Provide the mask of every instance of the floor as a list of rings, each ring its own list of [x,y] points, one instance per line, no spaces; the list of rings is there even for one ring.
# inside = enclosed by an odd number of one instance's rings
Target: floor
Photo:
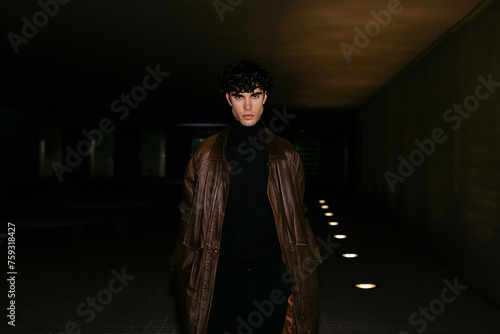
[[[40,230],[16,229],[16,327],[6,326],[5,315],[1,328],[2,333],[44,334],[76,333],[127,333],[170,334],[177,333],[175,300],[170,293],[170,274],[167,268],[179,216],[176,201],[170,200],[163,206],[151,209],[131,209],[126,212],[120,229],[114,222],[86,226],[76,230],[56,229]],[[319,333],[366,334],[452,333],[489,334],[500,333],[500,309],[403,235],[380,224],[380,218],[375,216],[364,206],[355,202],[341,202],[326,198],[324,204],[318,202],[320,198],[307,198],[308,216],[322,250],[324,263],[318,267],[321,289]],[[374,283],[377,287],[373,289],[361,289],[354,287],[358,283]],[[355,258],[343,258],[344,253],[357,253]],[[334,238],[338,234],[347,235],[343,240]],[[324,212],[332,212],[333,216],[325,217]],[[332,221],[338,222],[338,226],[329,226]],[[322,209],[320,205],[328,205],[329,209]],[[2,250],[6,252],[3,241]]]

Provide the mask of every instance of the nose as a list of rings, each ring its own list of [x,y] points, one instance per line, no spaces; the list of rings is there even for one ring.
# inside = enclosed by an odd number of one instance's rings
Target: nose
[[[244,109],[246,110],[250,110],[251,108],[251,101],[249,99],[245,99],[244,105]]]

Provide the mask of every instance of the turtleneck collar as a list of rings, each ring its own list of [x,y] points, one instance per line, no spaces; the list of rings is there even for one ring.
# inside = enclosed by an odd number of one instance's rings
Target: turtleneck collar
[[[250,136],[257,136],[260,131],[264,131],[264,123],[260,120],[252,126],[244,126],[238,121],[234,119],[230,126],[229,133],[229,138],[234,139],[237,141],[246,140]]]

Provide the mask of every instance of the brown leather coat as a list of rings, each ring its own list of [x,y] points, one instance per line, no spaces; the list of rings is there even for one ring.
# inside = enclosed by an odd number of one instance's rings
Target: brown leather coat
[[[170,267],[175,272],[177,280],[176,289],[181,309],[182,321],[190,334],[202,334],[206,332],[211,304],[218,259],[218,253],[229,185],[229,175],[231,168],[225,156],[225,146],[228,133],[228,127],[222,131],[203,141],[195,151],[186,168],[181,208],[181,224]],[[284,262],[290,274],[289,281],[293,287],[287,315],[293,315],[293,326],[288,320],[283,333],[315,333],[319,304],[318,299],[318,280],[315,266],[321,262],[320,254],[308,221],[304,215],[307,207],[303,204],[304,186],[304,174],[302,162],[294,146],[288,141],[272,133],[269,129],[265,128],[269,157],[268,165],[269,169],[268,196],[274,213],[277,231]]]

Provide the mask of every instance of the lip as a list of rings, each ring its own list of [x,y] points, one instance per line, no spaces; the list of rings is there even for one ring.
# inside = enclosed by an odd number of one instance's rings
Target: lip
[[[250,119],[254,117],[254,115],[250,114],[244,114],[243,117],[245,119]]]

